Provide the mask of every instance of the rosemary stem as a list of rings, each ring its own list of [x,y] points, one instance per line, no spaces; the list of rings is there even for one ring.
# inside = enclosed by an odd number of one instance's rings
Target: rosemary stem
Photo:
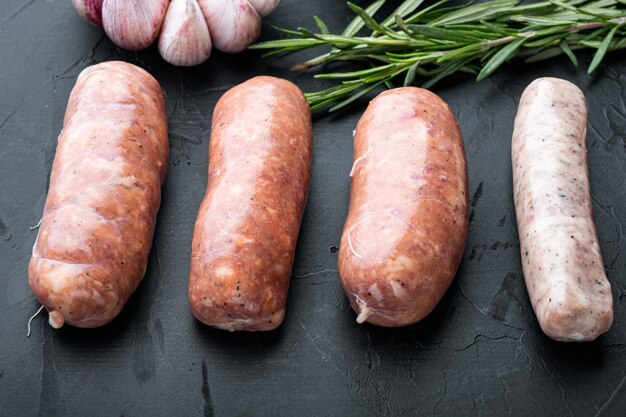
[[[618,18],[612,19],[605,22],[592,22],[580,24],[573,25],[565,31],[574,32],[586,30],[599,28],[607,25],[608,24],[621,24],[626,23],[626,17],[622,17]]]
[[[619,24],[626,23],[626,17],[622,17],[609,20],[605,22],[592,22],[577,24],[571,26],[563,29],[562,32],[568,32],[573,33],[586,30],[595,29],[611,24]],[[513,42],[521,37],[530,38],[536,36],[537,31],[529,31],[518,34],[518,36],[508,36],[483,42],[480,47],[482,51]],[[299,64],[293,65],[289,70],[296,72],[303,71],[321,65],[332,60],[332,54],[327,53]],[[406,41],[392,40],[386,44],[397,45],[409,45]],[[456,50],[450,50],[431,54],[434,56],[442,57],[455,51]],[[383,43],[378,38],[376,43]],[[365,40],[371,40],[374,38],[365,38]]]
[[[466,72],[476,75],[476,81],[486,79],[506,62],[520,55],[528,56],[525,62],[534,62],[565,54],[576,67],[579,63],[573,51],[585,49],[593,51],[594,56],[588,68],[588,74],[596,70],[608,52],[626,49],[626,0],[547,0],[522,6],[519,0],[486,0],[467,6],[443,6],[448,0],[438,0],[433,5],[417,10],[423,0],[404,0],[394,14],[378,22],[374,15],[386,0],[376,0],[364,9],[352,3],[348,5],[357,15],[341,34],[333,34],[319,17],[314,17],[320,33],[315,33],[307,29],[284,30],[292,39],[263,42],[251,48],[273,50],[265,55],[286,55],[322,46],[327,48],[325,53],[291,67],[291,71],[301,71],[334,62],[354,62],[367,63],[370,68],[322,74],[316,74],[316,78],[338,80],[338,85],[324,90],[307,94],[307,100],[315,110],[331,105],[331,112],[343,108],[383,84],[392,89],[392,81],[403,77],[403,85],[415,85],[417,79],[425,79],[424,89],[457,72]],[[370,34],[357,35],[366,26]]]
[[[483,50],[492,48],[493,47],[503,45],[511,42],[519,38],[515,36],[507,36],[502,38],[483,42],[481,46]],[[521,37],[530,37],[534,36],[535,32],[527,32],[519,35]]]
[[[294,65],[290,68],[290,71],[297,72],[301,71],[321,65],[326,62],[326,60],[332,55],[329,53],[327,53],[302,63]]]

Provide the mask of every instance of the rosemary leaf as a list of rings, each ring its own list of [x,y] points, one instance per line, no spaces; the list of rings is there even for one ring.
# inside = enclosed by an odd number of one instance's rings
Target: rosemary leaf
[[[473,42],[480,41],[481,38],[468,32],[455,30],[451,30],[425,25],[420,25],[410,24],[406,26],[412,33],[420,35],[424,37],[428,37],[440,40],[445,40],[457,42]]]
[[[464,59],[468,57],[476,55],[480,51],[482,47],[482,43],[473,43],[457,49],[443,52],[437,62],[440,63],[453,60]]]
[[[403,18],[411,13],[417,9],[423,2],[423,0],[405,0],[389,17],[382,22],[382,26],[389,26],[393,25],[396,21],[396,17]]]
[[[448,0],[439,0],[439,1],[417,12],[406,19],[407,23],[412,23],[428,21],[432,21],[448,13],[459,10],[471,4],[471,1],[466,5],[447,7],[439,7],[448,2]]]
[[[559,46],[566,55],[570,60],[574,66],[578,67],[578,61],[574,53],[570,47],[567,41],[559,42]]]
[[[620,28],[621,24],[615,26],[604,39],[596,52],[588,69],[588,74],[591,74],[599,66],[605,55],[608,49],[612,39],[618,29]]]
[[[512,35],[512,31],[507,29],[507,27],[501,24],[488,22],[490,21],[481,20],[480,23],[487,31],[490,31],[494,33],[499,35],[506,36]]]
[[[465,7],[455,12],[453,12],[431,23],[434,26],[439,26],[447,24],[452,24],[467,23],[487,19],[491,16],[493,16],[507,8],[516,5],[518,0],[496,0],[488,2],[480,3],[471,6]]]
[[[522,45],[526,40],[525,38],[520,38],[507,45],[501,49],[485,64],[475,80],[480,81],[493,73],[497,69],[506,61],[512,57]]]
[[[517,16],[510,19],[517,22],[530,23],[542,26],[564,25],[572,25],[576,23],[576,20],[556,18],[547,17],[525,16]]]
[[[381,71],[389,68],[393,68],[395,64],[389,64],[382,67],[376,67],[358,71],[334,73],[318,74],[315,75],[314,78],[321,79],[340,79],[345,78],[364,77]]]
[[[551,45],[558,45],[563,37],[561,33],[558,33],[553,35],[533,41],[526,42],[524,47],[531,48],[536,48],[543,47]]]
[[[272,26],[273,29],[278,31],[284,34],[298,37],[301,36],[301,33],[297,31],[287,29],[278,27],[276,26]]]
[[[366,26],[374,32],[382,33],[394,39],[401,39],[405,38],[392,30],[380,24],[374,20],[372,16],[363,9],[356,5],[348,1],[348,7],[353,11],[359,16]]]
[[[321,34],[331,34],[331,32],[328,27],[325,23],[321,18],[317,16],[313,16],[313,18],[316,24],[319,29]]]
[[[543,50],[530,57],[525,60],[526,63],[533,63],[541,61],[558,56],[564,53],[560,47],[552,47]]]
[[[356,34],[366,23],[357,15],[344,30],[342,33],[343,36],[352,36]],[[374,15],[384,4],[386,0],[379,0],[374,2],[368,7],[364,10],[370,15]]]
[[[415,79],[417,75],[419,66],[419,62],[415,62],[409,69],[406,74],[403,86],[412,86],[415,81]]]

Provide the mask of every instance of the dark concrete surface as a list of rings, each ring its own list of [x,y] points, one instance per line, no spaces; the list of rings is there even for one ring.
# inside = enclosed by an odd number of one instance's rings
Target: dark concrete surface
[[[351,135],[363,107],[357,107],[338,116],[316,116],[312,188],[301,230],[285,322],[279,330],[264,334],[232,334],[204,327],[194,320],[187,305],[187,286],[193,225],[205,188],[210,120],[215,103],[224,91],[257,73],[288,77],[308,92],[325,86],[308,75],[287,73],[285,63],[266,64],[255,51],[232,57],[217,53],[206,64],[187,70],[166,65],[154,48],[136,54],[118,49],[98,29],[80,20],[69,0],[3,0],[0,18],[0,346],[0,416],[332,416],[403,415],[446,416],[626,416],[626,324],[625,320],[626,256],[624,230],[626,219],[626,54],[609,57],[593,78],[573,68],[565,58],[532,65],[510,64],[484,83],[461,77],[437,86],[434,90],[450,104],[464,134],[469,167],[471,210],[469,241],[457,278],[435,311],[419,325],[391,330],[357,324],[338,281],[336,248],[347,211],[352,150]],[[145,67],[161,82],[166,92],[171,144],[171,159],[147,275],[121,314],[111,325],[88,331],[67,326],[57,332],[47,325],[45,313],[34,320],[32,337],[26,338],[27,320],[39,307],[27,284],[27,266],[37,231],[28,230],[41,217],[53,156],[69,93],[80,71],[90,65],[117,58]],[[527,84],[540,75],[570,79],[583,89],[589,102],[589,157],[594,207],[605,265],[615,299],[615,322],[609,332],[591,344],[554,343],[542,334],[532,311],[522,277],[511,187],[510,142],[518,98]],[[264,40],[277,36],[270,25],[312,27],[311,15],[320,14],[337,31],[352,18],[343,0],[283,1],[280,9],[265,20]],[[585,69],[591,55],[579,54]]]

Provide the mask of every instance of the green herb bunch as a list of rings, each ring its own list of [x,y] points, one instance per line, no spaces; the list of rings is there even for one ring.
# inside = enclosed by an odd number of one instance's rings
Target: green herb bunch
[[[340,34],[333,34],[319,16],[314,17],[318,32],[313,32],[305,28],[295,30],[279,29],[289,38],[258,43],[249,48],[267,50],[266,56],[279,57],[312,48],[329,47],[329,52],[292,67],[295,72],[336,61],[357,61],[366,63],[368,68],[356,71],[315,74],[316,78],[339,80],[339,85],[317,92],[307,93],[306,97],[314,111],[331,105],[330,112],[342,108],[381,85],[393,88],[393,81],[403,81],[403,85],[413,85],[418,77],[425,81],[421,86],[428,88],[447,76],[460,72],[474,74],[479,81],[490,75],[505,62],[521,54],[526,57],[526,62],[534,62],[564,54],[577,66],[578,62],[574,51],[587,48],[596,50],[587,72],[593,73],[608,52],[626,48],[626,0],[553,0],[523,5],[517,0],[495,0],[469,5],[448,7],[443,0],[424,8],[420,8],[424,0],[405,0],[384,20],[378,21],[373,17],[387,0],[377,0],[365,9],[349,2],[348,7],[358,15]],[[359,34],[365,27],[368,34]]]

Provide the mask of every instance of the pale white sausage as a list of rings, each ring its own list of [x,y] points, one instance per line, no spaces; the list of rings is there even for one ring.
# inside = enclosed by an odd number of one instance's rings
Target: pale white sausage
[[[610,285],[605,274],[592,211],[586,150],[587,110],[584,96],[580,89],[568,81],[552,78],[541,78],[530,84],[522,95],[515,123],[512,145],[513,179],[515,205],[520,242],[523,271],[531,302],[542,329],[551,338],[561,341],[591,341],[608,330],[613,320],[613,305]]]

